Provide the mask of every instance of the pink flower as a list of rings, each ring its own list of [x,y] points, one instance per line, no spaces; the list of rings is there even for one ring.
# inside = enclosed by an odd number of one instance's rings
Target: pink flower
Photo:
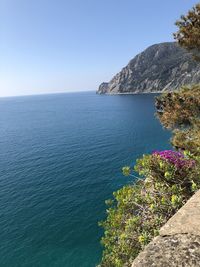
[[[155,151],[151,154],[160,156],[163,160],[165,160],[170,163],[174,165],[178,168],[182,168],[186,167],[191,168],[195,166],[195,161],[193,160],[187,159],[183,153],[171,150],[166,150],[162,151]]]

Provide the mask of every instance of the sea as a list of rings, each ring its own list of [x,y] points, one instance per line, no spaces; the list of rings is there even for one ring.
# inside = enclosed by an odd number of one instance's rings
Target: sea
[[[112,193],[128,183],[134,183],[133,178],[122,176],[122,167],[127,165],[134,166],[136,159],[148,152],[170,148],[170,132],[164,130],[155,116],[154,100],[155,94],[131,95],[98,95],[93,92],[83,92],[75,93],[0,98],[0,267],[94,267],[100,262],[102,251],[100,239],[104,231],[98,226],[98,222],[104,219],[106,215],[105,199],[112,198]]]

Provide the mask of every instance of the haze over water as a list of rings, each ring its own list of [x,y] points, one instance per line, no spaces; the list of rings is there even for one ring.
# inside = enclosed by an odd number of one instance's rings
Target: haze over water
[[[5,98],[0,99],[0,212],[1,216],[0,225],[0,266],[5,267],[64,267],[93,267],[99,262],[101,255],[100,237],[102,232],[97,223],[105,217],[105,206],[104,201],[112,196],[112,192],[127,183],[132,182],[130,178],[122,177],[121,168],[126,165],[134,165],[135,159],[155,149],[165,149],[169,147],[169,133],[163,130],[159,122],[154,116],[154,95],[125,95],[113,96],[97,95],[93,92],[88,93],[80,93],[19,97]]]

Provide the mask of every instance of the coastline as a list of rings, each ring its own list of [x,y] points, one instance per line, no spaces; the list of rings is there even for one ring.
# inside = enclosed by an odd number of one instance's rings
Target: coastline
[[[145,92],[131,92],[117,93],[99,93],[97,90],[96,94],[103,95],[135,95],[150,94],[160,94],[164,92],[165,91],[159,91]]]

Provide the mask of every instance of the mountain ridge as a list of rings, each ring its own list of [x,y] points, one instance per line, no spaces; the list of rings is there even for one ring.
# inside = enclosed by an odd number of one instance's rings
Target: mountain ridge
[[[150,46],[130,60],[128,64],[108,82],[103,82],[99,87],[97,91],[98,94],[121,94],[161,92],[177,89],[179,86],[195,83],[200,83],[200,63],[194,61],[191,54],[179,46],[174,42],[166,42],[164,43],[155,44]]]

